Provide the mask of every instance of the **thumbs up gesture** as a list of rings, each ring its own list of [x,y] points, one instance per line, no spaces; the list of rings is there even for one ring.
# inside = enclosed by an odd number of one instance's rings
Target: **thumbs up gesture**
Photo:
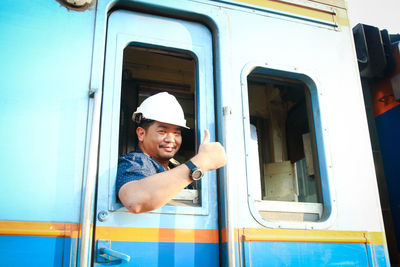
[[[205,128],[204,133],[205,134],[203,138],[202,144],[210,143],[210,135],[208,130],[206,129]]]
[[[210,135],[208,130],[205,130],[204,133],[205,134],[202,142],[199,148],[198,154],[191,160],[204,171],[214,170],[220,168],[226,164],[226,157],[224,149],[219,142],[210,142]]]

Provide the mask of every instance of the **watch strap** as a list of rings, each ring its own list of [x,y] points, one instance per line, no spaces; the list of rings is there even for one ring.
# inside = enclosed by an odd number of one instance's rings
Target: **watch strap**
[[[194,163],[189,160],[185,162],[185,163],[192,173],[195,169],[199,168],[194,164]]]

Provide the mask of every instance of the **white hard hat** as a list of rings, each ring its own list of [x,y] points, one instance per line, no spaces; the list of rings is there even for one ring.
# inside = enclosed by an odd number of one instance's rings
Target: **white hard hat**
[[[183,127],[189,129],[186,125],[186,121],[184,117],[184,113],[181,106],[174,96],[166,92],[162,92],[151,96],[145,99],[133,114],[132,119],[136,122],[136,117],[141,114],[143,118],[148,119],[155,120],[161,122],[175,125]]]

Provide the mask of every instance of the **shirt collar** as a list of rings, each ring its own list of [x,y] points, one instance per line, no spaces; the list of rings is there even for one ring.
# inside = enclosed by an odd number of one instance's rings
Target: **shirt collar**
[[[180,162],[173,158],[172,157],[169,161],[168,166],[169,164],[169,168],[173,168],[181,164],[180,163]],[[153,160],[158,163],[161,167],[165,169],[164,167],[151,156],[146,154],[141,150],[139,146],[137,146],[135,150],[136,153],[142,153],[147,156],[148,156]]]

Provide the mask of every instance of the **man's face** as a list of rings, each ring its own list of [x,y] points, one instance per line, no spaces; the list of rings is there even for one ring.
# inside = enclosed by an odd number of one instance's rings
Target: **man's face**
[[[178,151],[180,147],[182,142],[181,129],[179,126],[156,121],[149,126],[147,130],[140,127],[137,128],[137,134],[139,142],[141,142],[143,152],[152,157],[157,161],[161,163],[167,161],[173,157]]]

